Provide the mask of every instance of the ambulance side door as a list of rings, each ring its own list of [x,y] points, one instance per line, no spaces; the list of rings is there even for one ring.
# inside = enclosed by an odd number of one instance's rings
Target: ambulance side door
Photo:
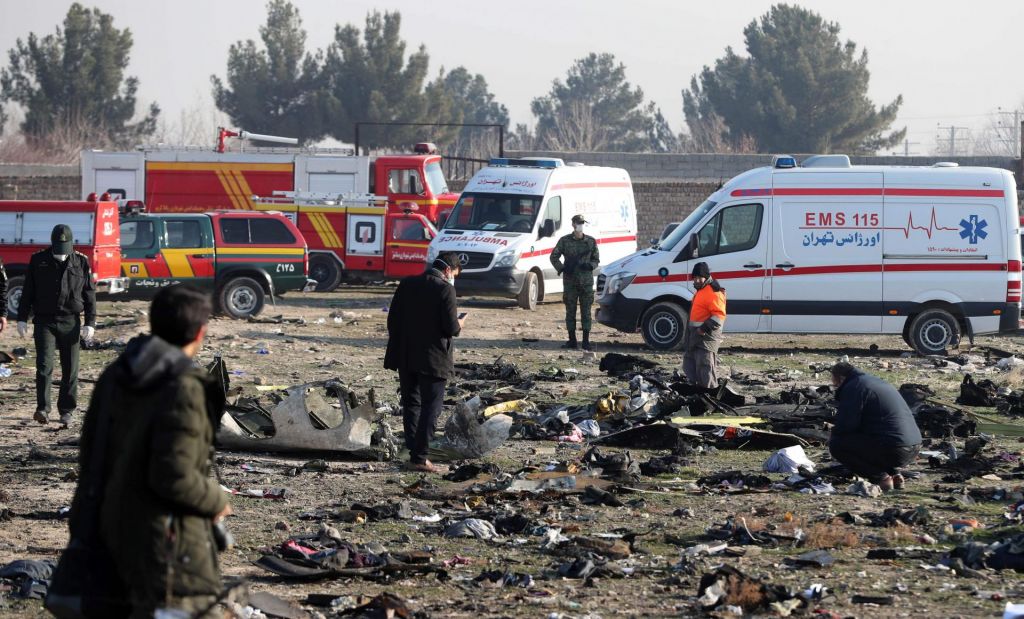
[[[695,264],[702,261],[708,264],[713,277],[726,289],[727,308],[726,331],[743,332],[754,332],[768,329],[761,317],[767,291],[767,267],[769,240],[770,201],[745,201],[726,204],[717,210],[697,231],[697,257],[689,261],[687,276]],[[693,290],[692,280],[688,279],[688,287]]]
[[[775,174],[773,191],[774,224],[770,264],[771,272],[771,331],[783,333],[879,333],[882,322],[882,240],[882,174],[873,172],[803,172],[799,174]]]

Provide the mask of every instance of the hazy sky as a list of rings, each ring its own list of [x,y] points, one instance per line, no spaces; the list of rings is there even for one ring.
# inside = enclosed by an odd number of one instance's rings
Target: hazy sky
[[[361,28],[368,10],[401,10],[403,36],[411,49],[423,43],[431,56],[431,77],[441,67],[463,66],[485,76],[498,100],[508,106],[512,122],[534,123],[528,107],[531,99],[547,92],[553,79],[563,77],[573,60],[593,51],[610,52],[626,65],[628,79],[659,105],[675,130],[684,126],[680,91],[695,73],[721,56],[726,45],[743,50],[742,30],[751,20],[764,14],[774,2],[758,0],[695,2],[680,0],[518,0],[514,2],[484,2],[464,0],[392,0],[377,2],[358,0],[293,0],[302,13],[310,47],[324,47],[332,40],[335,23],[353,23]],[[896,126],[908,126],[911,153],[925,154],[933,150],[939,126],[969,127],[977,133],[995,119],[996,108],[1012,109],[1024,102],[1024,81],[1016,70],[1024,3],[1019,1],[863,0],[853,2],[810,0],[799,3],[842,25],[841,37],[869,50],[870,94],[878,105],[902,94],[905,99]],[[140,95],[143,102],[156,101],[170,117],[199,104],[210,105],[210,74],[224,75],[228,46],[237,39],[256,38],[266,15],[263,0],[95,0],[83,2],[112,14],[118,27],[129,27],[135,36],[129,73],[141,79]],[[49,33],[64,18],[69,0],[0,0],[0,50],[7,50],[30,32]]]

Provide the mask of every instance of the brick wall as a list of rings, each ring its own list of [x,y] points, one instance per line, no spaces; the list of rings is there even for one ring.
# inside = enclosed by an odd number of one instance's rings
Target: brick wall
[[[81,180],[79,166],[0,164],[0,199],[75,200],[81,198]]]

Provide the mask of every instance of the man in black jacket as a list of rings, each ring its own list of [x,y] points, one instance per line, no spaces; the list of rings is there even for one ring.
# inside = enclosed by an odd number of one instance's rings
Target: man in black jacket
[[[2,259],[0,259],[0,333],[3,332],[7,325],[7,320],[8,306],[7,301],[8,279],[3,263]]]
[[[454,281],[462,269],[455,252],[443,252],[423,274],[402,279],[393,297],[388,314],[389,337],[384,362],[384,368],[398,371],[399,377],[405,441],[410,453],[410,469],[434,473],[437,469],[427,458],[427,452],[443,402],[446,383],[454,371],[452,338],[460,334],[463,322],[457,311]]]
[[[77,408],[77,389],[80,340],[91,341],[95,330],[96,314],[95,287],[89,262],[85,255],[73,250],[73,236],[71,228],[65,224],[59,224],[51,231],[51,247],[33,254],[30,259],[18,307],[17,328],[20,336],[25,337],[28,331],[27,321],[33,316],[36,357],[36,383],[37,403],[34,418],[39,423],[48,423],[51,407],[51,384],[54,350],[58,351],[61,367],[61,380],[57,404],[61,424],[66,427],[70,423],[73,411]],[[84,312],[84,326],[81,318]]]
[[[837,388],[838,409],[829,443],[829,449],[832,456],[856,474],[878,485],[885,491],[902,488],[904,480],[898,469],[914,461],[920,449],[922,437],[911,412],[904,399],[893,386],[881,379],[864,373],[848,363],[840,362],[831,369],[833,385]]]

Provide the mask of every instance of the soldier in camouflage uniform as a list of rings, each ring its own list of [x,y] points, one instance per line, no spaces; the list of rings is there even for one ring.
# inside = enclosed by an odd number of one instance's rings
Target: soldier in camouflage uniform
[[[572,218],[573,232],[560,238],[553,251],[550,259],[557,273],[562,276],[564,290],[563,297],[566,313],[565,322],[568,334],[568,340],[563,348],[574,349],[578,348],[576,333],[576,306],[579,302],[583,334],[583,350],[591,350],[590,335],[592,321],[591,310],[594,299],[594,277],[593,272],[600,262],[598,247],[595,239],[583,233],[583,227],[587,222],[582,215],[577,214]]]

